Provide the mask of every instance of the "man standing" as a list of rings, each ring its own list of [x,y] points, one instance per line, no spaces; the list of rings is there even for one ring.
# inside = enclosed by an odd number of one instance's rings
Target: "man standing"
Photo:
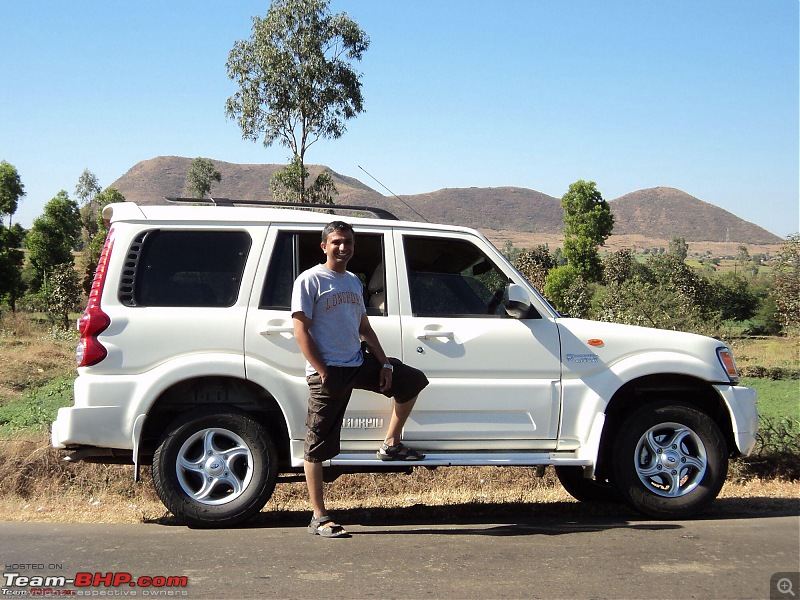
[[[321,246],[327,261],[302,273],[294,283],[291,306],[294,335],[307,362],[306,373],[310,392],[304,458],[304,470],[314,515],[308,529],[310,533],[327,537],[345,537],[348,533],[328,515],[324,504],[322,463],[339,454],[342,421],[353,389],[365,389],[394,398],[393,411],[383,445],[377,452],[378,459],[396,461],[416,461],[424,459],[424,455],[400,443],[402,430],[420,392],[429,382],[423,373],[396,360],[387,358],[367,318],[360,279],[345,269],[354,252],[354,234],[351,225],[335,220],[323,229]],[[361,350],[363,342],[369,352]]]

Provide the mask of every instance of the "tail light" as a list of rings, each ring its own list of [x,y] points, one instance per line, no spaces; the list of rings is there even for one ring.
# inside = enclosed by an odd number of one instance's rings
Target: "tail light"
[[[85,367],[94,365],[102,361],[107,355],[107,350],[99,341],[97,336],[107,329],[111,322],[109,316],[102,311],[100,304],[113,244],[113,227],[107,235],[98,263],[85,311],[78,321],[78,327],[81,336],[76,351],[76,361],[78,367]]]

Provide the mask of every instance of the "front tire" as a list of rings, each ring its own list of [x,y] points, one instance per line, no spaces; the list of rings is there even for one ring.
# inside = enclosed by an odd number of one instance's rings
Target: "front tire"
[[[728,466],[728,450],[722,434],[715,422],[706,414],[689,405],[663,402],[642,407],[628,418],[621,426],[614,448],[614,465],[615,479],[623,496],[635,509],[644,514],[658,519],[678,519],[693,516],[708,507],[718,495],[726,478]]]
[[[154,455],[152,469],[155,489],[165,506],[180,520],[190,526],[208,528],[230,527],[245,521],[261,510],[272,494],[278,475],[277,456],[275,446],[265,428],[246,413],[229,407],[210,407],[199,411],[192,411],[179,417],[169,426]]]
[[[555,471],[560,483],[571,496],[581,502],[610,504],[623,502],[623,498],[614,484],[608,480],[593,478],[589,479],[584,476],[584,468],[579,466],[556,466]]]

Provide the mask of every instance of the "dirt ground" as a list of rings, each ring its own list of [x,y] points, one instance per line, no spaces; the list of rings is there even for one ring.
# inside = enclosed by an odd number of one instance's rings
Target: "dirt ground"
[[[154,491],[148,467],[142,467],[142,482],[134,483],[132,466],[64,463],[61,453],[50,447],[46,435],[30,439],[7,439],[0,442],[0,521],[124,523],[152,522],[168,519],[169,515]],[[565,492],[551,468],[546,469],[543,476],[537,476],[535,469],[516,467],[450,467],[433,470],[416,467],[411,474],[366,474],[346,475],[325,486],[330,510],[368,510],[419,507],[447,507],[447,511],[473,510],[476,505],[490,507],[536,507],[537,511],[553,513],[578,503]],[[800,515],[800,480],[761,476],[752,464],[733,461],[727,481],[719,497],[723,499],[743,499],[736,506],[752,505],[752,510],[762,512],[774,504],[785,510],[786,499],[796,499]],[[309,511],[304,482],[278,484],[264,512]],[[583,505],[587,511],[602,510],[600,505]]]

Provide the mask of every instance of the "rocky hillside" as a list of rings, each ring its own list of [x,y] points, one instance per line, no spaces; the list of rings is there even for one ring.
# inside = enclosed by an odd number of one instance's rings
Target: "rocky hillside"
[[[463,225],[482,229],[502,230],[556,235],[563,229],[563,214],[559,199],[533,190],[513,187],[487,188],[450,188],[424,194],[395,197],[385,196],[356,179],[330,171],[339,192],[337,203],[375,206],[387,209],[404,219],[421,220],[417,213],[428,221]],[[776,243],[780,240],[777,236],[720,208],[673,188],[659,187],[633,192],[610,202],[616,220],[614,235],[640,235],[668,240],[675,236],[683,237],[688,241],[736,242],[750,244]],[[159,157],[138,163],[113,184],[128,200],[142,204],[161,204],[165,196],[186,196],[185,180],[192,159],[182,157]],[[283,166],[266,164],[246,165],[214,161],[215,166],[222,176],[221,182],[213,184],[212,196],[246,200],[271,200],[269,183],[273,174]],[[314,176],[327,167],[310,164],[309,171]]]

